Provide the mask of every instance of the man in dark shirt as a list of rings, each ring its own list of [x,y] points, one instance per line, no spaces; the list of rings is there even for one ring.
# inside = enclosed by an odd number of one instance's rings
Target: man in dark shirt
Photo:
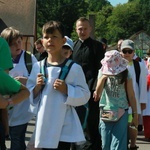
[[[92,144],[90,148],[92,150],[100,150],[101,148],[101,140],[98,128],[99,120],[99,102],[95,102],[93,98],[93,92],[95,88],[98,71],[99,70],[101,66],[100,62],[103,58],[104,56],[104,52],[103,48],[102,43],[95,40],[90,37],[90,34],[92,29],[89,20],[83,17],[80,17],[76,22],[76,31],[78,35],[79,39],[74,43],[73,56],[73,60],[77,63],[81,65],[85,75],[87,83],[91,92],[91,97],[88,103],[89,113],[88,111],[87,123],[85,128],[84,129],[86,133],[84,134],[88,135],[87,141],[88,139]],[[78,114],[82,125],[85,123],[84,121],[86,114],[85,106],[81,106],[76,108]]]
[[[39,52],[35,54],[35,58],[36,57],[38,61],[43,60],[46,56],[47,58],[48,54],[45,50],[42,44],[41,38],[39,38],[36,42],[35,40],[34,46],[35,44],[35,49]]]

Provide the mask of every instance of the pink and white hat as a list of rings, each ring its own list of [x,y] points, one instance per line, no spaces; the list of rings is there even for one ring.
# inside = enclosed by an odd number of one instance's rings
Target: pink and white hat
[[[120,53],[116,50],[110,50],[112,51],[107,51],[105,54],[104,60],[103,58],[101,61],[102,66],[101,69],[102,73],[108,75],[116,75],[122,72],[127,69],[128,61],[122,57]]]

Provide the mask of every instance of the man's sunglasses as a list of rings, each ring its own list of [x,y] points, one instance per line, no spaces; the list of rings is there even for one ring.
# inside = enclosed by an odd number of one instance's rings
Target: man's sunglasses
[[[122,50],[122,51],[125,55],[126,53],[131,54],[133,53],[133,50]]]

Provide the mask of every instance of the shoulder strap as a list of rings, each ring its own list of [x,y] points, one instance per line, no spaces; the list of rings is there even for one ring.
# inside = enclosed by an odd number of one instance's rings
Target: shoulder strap
[[[47,78],[46,73],[46,68],[45,61],[46,63],[46,58],[44,59],[40,61],[39,60],[40,66],[40,73],[42,73],[44,77],[44,82],[46,83]],[[45,86],[45,83],[42,87],[41,92]]]
[[[134,66],[136,77],[136,81],[138,84],[139,86],[140,71],[141,73],[140,65],[138,61],[134,60],[133,61]]]
[[[40,74],[41,72],[44,76],[46,80],[46,66],[45,65],[46,59],[42,59],[44,60],[39,61],[40,65]]]
[[[68,59],[68,60],[62,68],[60,74],[59,75],[59,79],[64,80],[65,80],[69,72],[72,65],[73,65],[74,61],[70,59]]]
[[[32,63],[31,52],[27,51],[25,51],[24,56],[25,64],[29,74],[30,74],[30,73],[32,69]]]
[[[58,78],[64,80],[65,80],[69,72],[72,65],[73,65],[74,61],[70,59],[68,59],[64,66],[61,68],[61,71]],[[46,74],[45,62],[47,62],[45,60],[47,59],[42,59],[44,60],[40,61],[40,74],[41,72],[44,76],[46,80],[46,77],[47,79]]]

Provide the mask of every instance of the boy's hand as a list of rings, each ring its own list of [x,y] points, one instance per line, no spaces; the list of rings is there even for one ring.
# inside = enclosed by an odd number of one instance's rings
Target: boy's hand
[[[40,86],[45,84],[45,78],[42,73],[39,73],[37,76],[36,84]]]
[[[53,86],[55,90],[57,90],[65,94],[67,94],[67,86],[65,82],[63,81],[65,80],[56,79],[54,82]]]
[[[141,110],[147,109],[146,108],[146,104],[145,103],[141,103]]]
[[[21,76],[18,76],[13,79],[15,79],[22,83],[24,85],[26,85],[27,79],[29,78]]]
[[[46,84],[45,83],[45,76],[44,78],[43,74],[39,73],[37,76],[36,83],[36,85],[33,91],[34,95],[34,99],[36,97],[42,88],[42,85]]]

